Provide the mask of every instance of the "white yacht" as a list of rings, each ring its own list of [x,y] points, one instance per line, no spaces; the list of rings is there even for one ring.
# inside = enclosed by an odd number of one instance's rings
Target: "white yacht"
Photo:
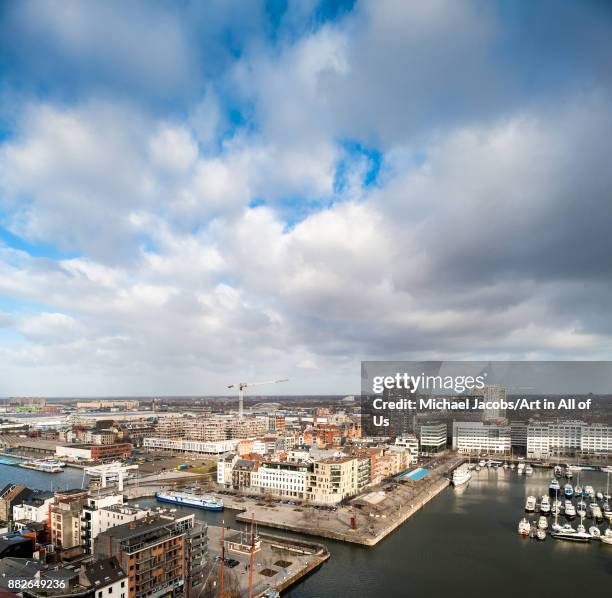
[[[465,464],[454,470],[451,478],[452,484],[456,487],[464,484],[468,482],[471,478],[471,472]]]
[[[598,501],[602,501],[604,500],[604,496],[602,492],[601,491],[597,491],[599,492],[596,492],[596,498]]]
[[[575,517],[576,517],[576,510],[572,502],[566,499],[565,504],[565,515],[566,517],[571,519]]]
[[[593,538],[598,539],[601,537],[601,530],[596,526],[592,526],[589,528],[589,532]]]
[[[520,462],[517,467],[517,473],[522,475],[525,471],[525,464],[524,462]]]
[[[558,464],[554,469],[554,473],[555,477],[560,477],[562,474],[562,469]]]
[[[528,464],[525,468],[525,474],[528,475],[532,475],[534,470],[532,466]]]
[[[595,493],[593,487],[590,485],[588,485],[584,487],[584,491],[586,492],[587,496],[593,499],[595,498]]]
[[[565,524],[561,530],[551,533],[552,537],[556,539],[572,541],[577,542],[589,542],[591,539],[591,535],[587,533],[583,526],[579,526],[578,532],[568,524]]]
[[[528,512],[534,512],[536,508],[537,502],[537,501],[536,497],[532,496],[528,496],[528,497],[525,504],[525,510]]]
[[[546,540],[547,534],[545,530],[543,529],[538,529],[536,532],[536,536],[537,540],[542,541]]]
[[[550,500],[548,496],[544,495],[543,495],[541,499],[540,508],[540,512],[543,514],[547,515],[550,513],[551,509]]]
[[[538,528],[542,530],[546,530],[548,527],[548,521],[546,517],[544,516],[540,516],[538,520],[538,525],[537,523]]]
[[[530,524],[525,517],[519,522],[518,529],[518,533],[523,536],[528,536],[530,532],[531,528]]]
[[[605,543],[606,544],[612,545],[612,529],[608,528],[600,537],[601,542]]]
[[[550,483],[549,488],[549,492],[551,496],[556,496],[558,493],[560,489],[560,485],[557,479],[553,478]]]

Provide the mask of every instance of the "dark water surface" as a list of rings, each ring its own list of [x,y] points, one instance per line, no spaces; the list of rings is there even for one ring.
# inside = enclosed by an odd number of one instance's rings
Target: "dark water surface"
[[[522,538],[516,532],[518,522],[524,515],[525,498],[530,494],[540,497],[547,493],[552,471],[536,469],[532,476],[520,476],[514,470],[482,470],[463,488],[446,490],[375,548],[365,548],[322,539],[310,538],[328,545],[332,559],[286,594],[292,598],[342,597],[353,596],[364,598],[422,596],[432,597],[447,596],[469,597],[570,596],[612,597],[612,546],[594,542],[583,545],[549,539],[543,542]],[[0,465],[0,484],[18,480],[34,488],[49,489],[52,480],[55,487],[80,487],[82,474],[79,470],[69,470],[62,474],[52,475]],[[221,513],[207,512],[181,507],[178,512],[194,512],[198,518],[214,525],[226,524],[239,529],[232,510]],[[579,483],[593,485],[596,490],[605,491],[606,475],[598,472],[583,472]],[[153,499],[131,501],[141,505],[159,504]],[[269,530],[275,534],[292,536],[276,530]],[[587,528],[593,523],[585,520]]]
[[[524,504],[527,496],[547,494],[552,471],[536,469],[532,476],[519,476],[515,471],[503,470],[477,472],[466,487],[446,490],[375,548],[364,548],[322,539],[313,539],[328,545],[332,557],[325,565],[286,594],[292,598],[342,597],[351,596],[364,598],[422,596],[432,597],[451,596],[477,598],[529,596],[567,596],[612,597],[612,546],[594,542],[583,545],[549,539],[544,542],[522,538],[517,533],[518,522],[524,515]],[[239,527],[233,519],[233,511],[221,513],[198,512],[198,517],[212,523]],[[598,472],[582,472],[580,482],[605,492],[606,475]],[[588,527],[593,523],[587,519],[584,524]],[[141,500],[142,505],[154,502]]]

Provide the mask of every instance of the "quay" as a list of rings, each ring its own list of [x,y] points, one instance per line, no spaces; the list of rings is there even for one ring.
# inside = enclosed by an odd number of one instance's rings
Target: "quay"
[[[246,523],[254,520],[257,525],[371,547],[379,543],[450,485],[449,475],[451,471],[465,461],[460,457],[448,460],[429,472],[427,476],[417,481],[396,478],[354,498],[345,505],[339,505],[333,510],[307,505],[281,505],[237,498],[228,501],[227,495],[220,495],[228,508],[237,508],[242,511],[235,517],[237,521]]]

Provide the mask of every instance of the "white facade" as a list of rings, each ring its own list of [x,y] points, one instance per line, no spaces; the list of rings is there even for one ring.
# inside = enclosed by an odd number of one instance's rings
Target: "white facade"
[[[531,458],[546,459],[551,457],[572,456],[579,454],[599,454],[612,452],[612,426],[601,424],[593,424],[589,425],[581,421],[559,421],[557,422],[550,422],[530,423],[527,429],[527,456]]]
[[[265,462],[260,464],[257,474],[257,481],[261,492],[273,494],[278,496],[291,497],[301,499],[305,496],[308,471],[308,466],[304,464],[274,463],[267,463]]]
[[[584,428],[583,427],[581,442],[581,452],[591,454],[608,453],[612,452],[612,426],[603,424],[593,424]]]
[[[210,442],[190,440],[152,437],[144,439],[143,446],[150,449],[157,450],[168,450],[188,454],[211,455],[218,455],[235,450],[239,440],[210,441]]]
[[[40,506],[25,503],[13,506],[13,520],[18,521],[22,520],[33,521],[43,523],[48,521],[49,513],[49,507],[54,501],[54,497],[52,496],[45,499]]]
[[[401,436],[398,436],[395,440],[395,445],[397,446],[406,448],[410,453],[414,461],[418,461],[419,449],[419,442],[417,438],[414,434],[405,434]]]
[[[506,454],[511,452],[511,431],[509,426],[505,426],[486,423],[481,421],[455,421],[453,424],[453,449],[465,454],[475,453],[494,454]]]

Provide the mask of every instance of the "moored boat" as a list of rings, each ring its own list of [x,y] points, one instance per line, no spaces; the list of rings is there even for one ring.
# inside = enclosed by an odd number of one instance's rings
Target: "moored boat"
[[[470,480],[472,475],[470,470],[464,464],[454,470],[452,476],[451,480],[452,484],[456,487],[462,485],[466,483]]]
[[[518,533],[523,536],[528,536],[530,532],[531,527],[529,522],[528,522],[526,518],[524,518],[519,522],[518,529]]]

